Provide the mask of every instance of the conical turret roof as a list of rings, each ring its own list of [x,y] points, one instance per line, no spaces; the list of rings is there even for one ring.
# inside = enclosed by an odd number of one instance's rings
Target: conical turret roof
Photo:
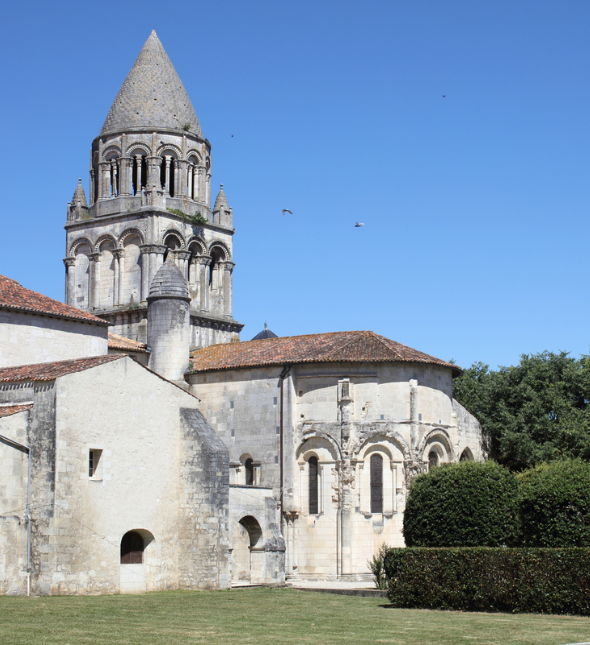
[[[165,297],[172,298],[178,298],[190,300],[188,285],[186,280],[176,265],[170,253],[167,259],[155,274],[151,284],[148,299]]]
[[[71,204],[75,205],[80,201],[81,206],[87,208],[88,205],[87,202],[84,189],[83,190],[82,181],[79,177],[79,182],[75,190]]]
[[[220,184],[220,188],[219,192],[215,201],[213,211],[219,211],[223,207],[228,210],[229,208],[227,200],[225,193],[223,189],[223,184]]]
[[[116,131],[134,128],[167,129],[183,129],[202,138],[202,131],[195,111],[181,80],[155,32],[152,31],[120,89],[112,105],[101,130],[101,135]]]

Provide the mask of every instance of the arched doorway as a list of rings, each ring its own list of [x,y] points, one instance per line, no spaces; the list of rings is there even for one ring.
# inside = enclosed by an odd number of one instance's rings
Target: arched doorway
[[[258,521],[252,516],[245,516],[239,521],[237,526],[234,531],[233,539],[232,562],[232,584],[252,584],[262,579],[262,553],[256,547],[261,544],[262,530]]]
[[[138,529],[129,531],[123,535],[120,544],[120,593],[124,594],[135,593],[141,593],[147,591],[147,579],[145,561],[145,556],[146,548],[154,541],[154,537],[150,532],[143,529]]]

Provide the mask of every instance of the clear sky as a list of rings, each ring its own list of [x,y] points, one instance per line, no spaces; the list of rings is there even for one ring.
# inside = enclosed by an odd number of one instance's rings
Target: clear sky
[[[214,195],[222,182],[234,214],[234,317],[245,325],[241,339],[249,340],[267,323],[278,336],[366,328],[465,367],[478,359],[493,366],[515,364],[522,353],[567,350],[576,356],[589,353],[590,131],[590,3],[586,1],[332,0],[262,1],[258,0],[50,2],[3,3],[1,55],[0,272],[51,297],[63,300],[66,208],[80,176],[87,191],[90,147],[119,88],[151,30],[155,28],[189,94],[211,147]]]

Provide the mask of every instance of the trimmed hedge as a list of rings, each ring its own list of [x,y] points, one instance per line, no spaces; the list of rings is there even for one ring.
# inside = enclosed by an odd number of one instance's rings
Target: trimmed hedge
[[[393,606],[403,608],[446,609],[469,611],[504,612],[519,612],[590,615],[590,548],[548,549],[466,548],[428,549],[424,548],[390,549],[385,559],[385,570],[388,580],[388,597]]]
[[[411,486],[404,514],[403,532],[407,547],[445,547],[484,546],[491,547],[518,544],[518,483],[516,477],[505,468],[492,461],[482,463],[464,462],[440,466],[416,478]]]
[[[577,460],[570,460],[543,464],[519,475],[520,513],[523,545],[537,547],[590,546],[590,464]]]

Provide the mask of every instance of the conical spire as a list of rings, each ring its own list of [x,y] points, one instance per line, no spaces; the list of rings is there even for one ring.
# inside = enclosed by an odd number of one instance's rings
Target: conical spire
[[[101,130],[101,135],[116,131],[137,128],[185,130],[200,137],[203,136],[197,116],[183,84],[155,32],[152,31],[120,89],[112,105]]]
[[[223,189],[223,184],[220,184],[220,189],[215,202],[213,210],[214,212],[219,211],[223,208],[229,210],[227,199],[225,193]]]
[[[178,298],[190,300],[187,281],[186,280],[176,265],[171,254],[169,254],[167,259],[157,271],[151,283],[148,300],[161,297]]]
[[[76,188],[71,202],[73,206],[76,206],[79,201],[82,208],[87,208],[88,206],[84,189],[83,190],[82,181],[80,177],[79,182]]]

